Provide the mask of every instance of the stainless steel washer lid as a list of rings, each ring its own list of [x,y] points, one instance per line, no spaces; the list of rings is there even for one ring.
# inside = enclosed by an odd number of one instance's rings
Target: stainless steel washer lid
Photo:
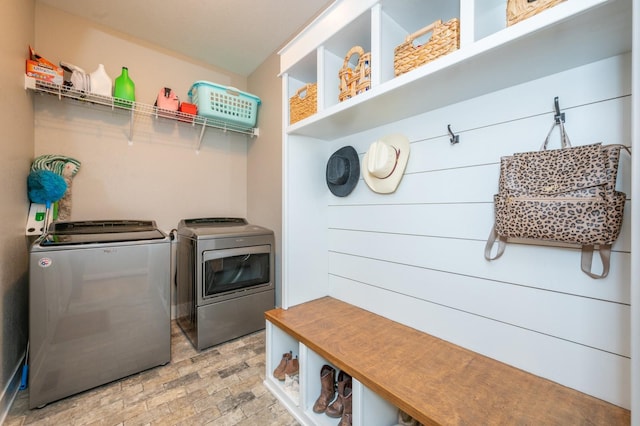
[[[161,230],[157,229],[155,221],[123,220],[103,220],[99,221],[81,221],[55,222],[51,224],[45,236],[39,241],[38,245],[42,247],[68,245],[120,242],[164,239],[168,237]]]
[[[225,218],[206,218],[184,219],[179,222],[178,227],[178,234],[186,237],[198,239],[203,238],[238,237],[257,235],[273,234],[272,230],[260,226],[249,224],[244,218]]]

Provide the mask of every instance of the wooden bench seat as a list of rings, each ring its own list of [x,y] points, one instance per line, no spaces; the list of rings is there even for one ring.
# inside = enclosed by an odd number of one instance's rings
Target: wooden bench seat
[[[346,372],[383,398],[427,425],[573,425],[590,424],[611,426],[630,424],[630,411],[526,372],[333,298],[325,297],[287,309],[274,309],[265,314],[267,320],[310,348],[336,367]]]

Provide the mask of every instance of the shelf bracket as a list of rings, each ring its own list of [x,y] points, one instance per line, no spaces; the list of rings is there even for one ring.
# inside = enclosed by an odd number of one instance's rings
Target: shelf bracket
[[[203,121],[199,137],[196,152],[198,155],[199,153],[203,137],[206,129],[207,120],[206,116]]]
[[[135,109],[133,104],[131,105],[130,122],[130,130],[128,140],[128,144],[131,145],[133,144],[133,131],[134,117],[134,113]]]

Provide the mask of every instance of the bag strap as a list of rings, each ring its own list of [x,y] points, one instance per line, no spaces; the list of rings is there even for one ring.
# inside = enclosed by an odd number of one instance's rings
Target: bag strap
[[[506,247],[507,240],[505,237],[499,236],[496,230],[494,225],[488,238],[485,247],[484,256],[486,260],[494,260],[498,258],[503,254]],[[494,244],[497,239],[498,243],[498,247],[496,255],[492,258],[491,253]]]
[[[598,251],[603,267],[602,274],[599,275],[591,272],[592,266],[593,253],[595,250],[593,245],[582,246],[581,255],[581,268],[583,272],[592,278],[599,279],[607,277],[610,269],[611,245],[600,245]],[[494,260],[502,256],[506,247],[507,239],[497,234],[494,226],[491,231],[490,235],[485,246],[484,256],[486,260]],[[491,256],[492,249],[496,241],[498,241],[498,248],[495,256]]]
[[[611,245],[599,245],[598,250],[603,267],[603,271],[601,275],[595,274],[591,272],[594,247],[593,245],[582,246],[581,261],[581,268],[583,272],[592,278],[597,279],[604,278],[609,274],[610,265]]]
[[[542,151],[547,149],[551,134],[556,126],[560,126],[560,132],[561,148],[571,147],[571,143],[567,134],[564,125],[564,121],[559,120],[553,124],[546,137],[543,144],[540,148],[541,152]]]

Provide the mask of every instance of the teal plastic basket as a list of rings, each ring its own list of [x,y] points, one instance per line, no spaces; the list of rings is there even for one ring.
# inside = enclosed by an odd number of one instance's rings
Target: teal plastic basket
[[[193,84],[188,93],[192,104],[196,104],[198,109],[198,115],[226,123],[249,128],[255,127],[257,118],[257,113],[258,107],[261,101],[257,96],[244,92],[232,87],[229,87],[205,81],[198,81]]]

